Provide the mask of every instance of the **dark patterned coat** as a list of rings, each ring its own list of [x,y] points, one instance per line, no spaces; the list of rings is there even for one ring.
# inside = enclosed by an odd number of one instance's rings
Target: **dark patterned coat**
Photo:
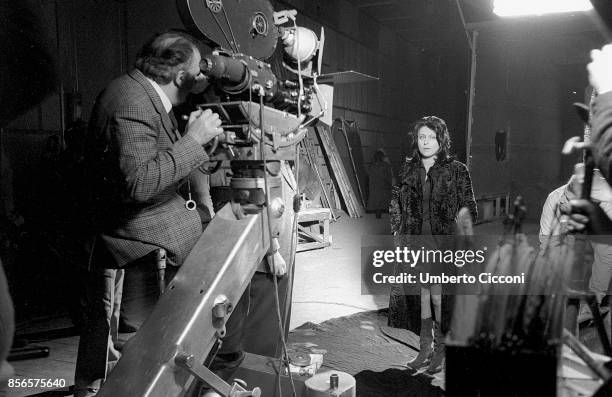
[[[457,161],[450,161],[443,163],[435,162],[428,172],[432,188],[430,199],[430,213],[431,229],[434,235],[445,235],[454,234],[455,219],[458,212],[464,206],[468,208],[474,221],[477,217],[477,210],[470,176],[466,166],[462,163]],[[406,162],[400,174],[399,183],[393,189],[389,212],[391,216],[391,228],[393,233],[413,235],[421,234],[423,213],[423,190],[419,170],[424,167],[417,157]]]
[[[457,161],[435,162],[428,172],[431,183],[430,206],[430,226],[434,235],[451,235],[455,233],[455,219],[459,210],[463,207],[468,208],[474,221],[477,217],[477,210],[470,176],[467,167],[462,163]],[[423,215],[423,187],[421,182],[420,171],[423,167],[420,159],[415,158],[405,163],[399,177],[399,183],[393,189],[389,211],[392,232],[397,235],[396,242],[407,245],[407,235],[420,235],[422,231]],[[397,284],[392,286],[389,307],[389,325],[394,327],[408,329],[418,334],[420,327],[420,289],[419,285]],[[451,296],[443,295],[442,300],[442,328],[445,333],[450,327],[450,322],[453,302]],[[399,267],[395,269],[397,273],[406,271]]]
[[[201,219],[196,211],[188,211],[185,207],[185,199],[177,193],[180,182],[208,158],[204,148],[188,135],[180,137],[153,86],[139,70],[134,70],[114,81],[100,94],[93,109],[88,140],[88,164],[91,174],[94,215],[98,234],[120,267],[142,257],[159,247],[166,249],[171,260],[180,265],[194,245],[202,232]]]

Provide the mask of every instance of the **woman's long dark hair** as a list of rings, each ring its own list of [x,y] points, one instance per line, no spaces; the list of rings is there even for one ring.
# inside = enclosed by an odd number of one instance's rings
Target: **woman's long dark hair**
[[[439,150],[437,156],[437,162],[444,163],[452,160],[452,156],[450,152],[451,140],[447,126],[444,120],[435,116],[425,116],[413,123],[408,135],[410,147],[409,148],[409,157],[420,160],[421,156],[418,147],[418,132],[421,127],[427,127],[436,133],[436,138],[439,145]]]

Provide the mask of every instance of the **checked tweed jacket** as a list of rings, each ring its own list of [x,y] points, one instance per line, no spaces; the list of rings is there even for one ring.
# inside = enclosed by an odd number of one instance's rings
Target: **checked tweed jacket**
[[[98,96],[91,117],[88,136],[86,161],[88,173],[93,225],[98,236],[98,241],[102,240],[119,267],[123,266],[148,254],[159,247],[166,249],[171,262],[179,266],[192,248],[202,232],[201,221],[197,211],[188,211],[185,207],[185,199],[177,193],[181,181],[208,158],[202,146],[189,136],[181,137],[164,108],[161,99],[151,84],[141,72],[136,69],[114,81]]]

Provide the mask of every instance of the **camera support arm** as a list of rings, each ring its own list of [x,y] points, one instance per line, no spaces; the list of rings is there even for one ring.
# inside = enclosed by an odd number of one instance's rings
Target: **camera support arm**
[[[125,347],[122,358],[110,374],[99,393],[99,397],[113,397],[119,395],[150,396],[181,396],[188,390],[196,375],[226,397],[258,396],[258,389],[249,392],[237,384],[230,386],[202,365],[218,337],[224,336],[226,322],[258,266],[270,248],[266,211],[248,211],[240,220],[235,214],[231,204],[227,204],[215,216],[139,331]]]

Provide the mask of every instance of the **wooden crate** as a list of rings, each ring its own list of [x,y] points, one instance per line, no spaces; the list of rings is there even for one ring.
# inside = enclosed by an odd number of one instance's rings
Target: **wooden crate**
[[[327,247],[331,245],[331,237],[329,227],[331,216],[331,212],[329,208],[309,208],[301,210],[298,214],[298,239],[297,252]]]

